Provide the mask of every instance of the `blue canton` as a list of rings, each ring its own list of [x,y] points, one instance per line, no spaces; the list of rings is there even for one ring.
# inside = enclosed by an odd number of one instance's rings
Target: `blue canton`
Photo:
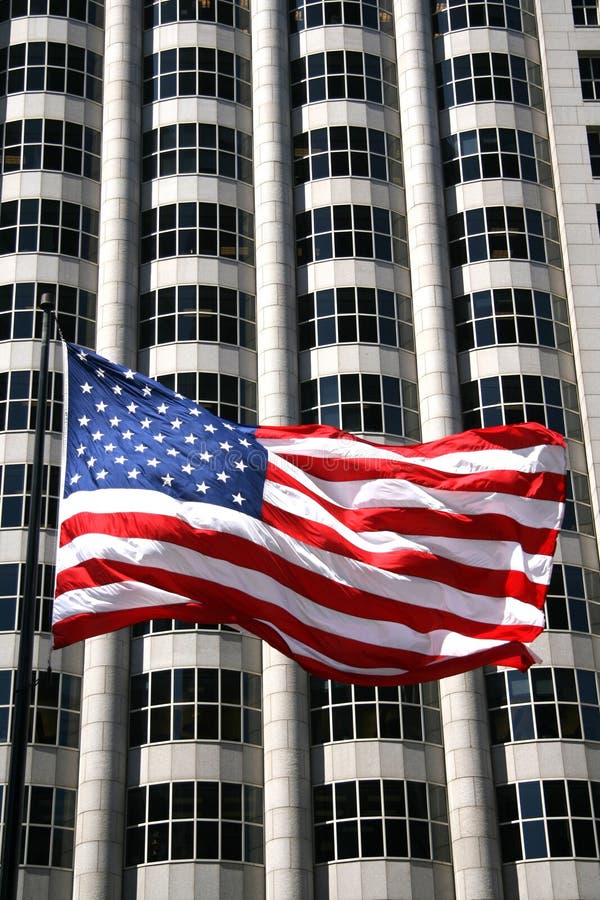
[[[260,518],[268,452],[253,437],[254,429],[227,422],[153,380],[111,362],[85,349],[67,343],[69,364],[67,449],[64,488],[65,498],[74,492],[130,488],[157,491],[180,500],[215,504]],[[157,513],[161,502],[157,497]]]

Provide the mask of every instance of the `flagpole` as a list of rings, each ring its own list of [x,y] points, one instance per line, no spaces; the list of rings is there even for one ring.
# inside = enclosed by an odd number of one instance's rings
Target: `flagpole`
[[[32,678],[32,666],[34,639],[40,528],[42,504],[43,470],[50,334],[50,321],[54,306],[54,298],[50,293],[43,293],[39,303],[43,317],[32,480],[25,574],[21,606],[21,621],[18,662],[14,691],[11,752],[5,809],[1,872],[0,877],[0,900],[15,900],[17,893],[25,783],[25,777]]]

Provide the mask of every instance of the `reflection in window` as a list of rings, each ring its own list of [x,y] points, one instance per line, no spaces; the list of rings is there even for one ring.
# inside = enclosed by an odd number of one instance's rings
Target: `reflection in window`
[[[33,466],[21,464],[7,464],[0,468],[0,528],[25,528],[29,523]],[[44,465],[42,477],[42,499],[41,528],[56,528],[60,485],[60,467]]]
[[[30,866],[39,866],[71,869],[73,864],[73,847],[76,791],[59,788],[26,785],[23,816],[23,827],[21,843],[21,863]]]
[[[98,237],[99,219],[98,212],[93,209],[63,200],[43,199],[23,199],[0,202],[0,255],[20,253],[43,253],[64,255],[90,261],[96,263],[98,256]]]
[[[236,28],[247,33],[250,31],[250,0],[201,0],[197,2],[193,0],[144,0],[144,28],[149,29],[166,23],[193,21],[214,23]]]
[[[485,208],[472,209],[449,216],[448,221],[450,260],[453,267],[485,260],[504,259],[523,259],[559,267],[561,260],[557,219],[539,210],[529,208],[493,206]]]
[[[134,638],[176,631],[196,631],[227,632],[230,634],[237,634],[241,639],[241,634],[236,629],[226,625],[214,624],[196,623],[170,619],[155,619],[144,622],[134,624],[131,628],[131,633]]]
[[[406,380],[383,375],[362,373],[326,376],[302,382],[300,386],[301,404],[301,420],[304,425],[317,422],[353,432],[366,433],[384,433],[416,441],[420,440],[420,430],[416,383]]]
[[[550,779],[541,781],[527,781],[499,786],[496,790],[500,828],[501,848],[503,863],[525,859],[572,857],[595,858],[599,855],[595,828],[600,830],[600,782],[590,782],[579,780]]]
[[[12,369],[9,373],[0,371],[0,432],[35,430],[36,424],[39,375],[38,371]],[[62,429],[63,390],[61,373],[48,372],[48,396],[45,412],[45,430],[61,433]]]
[[[600,129],[597,128],[587,127],[587,137],[591,170],[594,178],[600,177]]]
[[[600,55],[594,55],[579,53],[578,57],[582,95],[583,100],[600,100]]]
[[[408,267],[408,248],[405,216],[382,208],[353,204],[319,208],[300,213],[296,217],[296,245],[298,266],[333,258],[362,257],[392,262]]]
[[[296,108],[306,104],[327,100],[343,99],[365,101],[390,107],[394,109],[398,108],[396,63],[377,55],[347,50],[337,50],[313,54],[293,60],[291,66],[292,107]]]
[[[444,786],[414,781],[366,779],[319,785],[313,789],[315,863],[356,858],[383,857],[395,857],[450,862],[450,855],[447,818],[446,792]]]
[[[104,24],[104,0],[5,0],[0,7],[0,22],[21,17],[48,15],[55,17],[64,17],[87,23],[102,28]]]
[[[254,264],[254,218],[252,213],[223,204],[200,202],[182,202],[151,208],[142,212],[141,233],[141,262],[145,263],[157,259],[188,255],[212,256]]]
[[[551,630],[567,630],[596,634],[600,633],[600,572],[571,565],[554,563],[545,606],[546,620],[546,627]]]
[[[464,427],[467,429],[525,422],[537,422],[574,440],[582,441],[582,434],[576,386],[572,383],[545,376],[518,374],[506,374],[463,383],[461,387],[461,399]]]
[[[409,297],[389,291],[358,287],[340,287],[308,293],[298,297],[299,343],[300,350],[337,343],[379,343],[386,346],[399,347],[408,351],[414,351],[414,335],[412,317],[412,305]]]
[[[483,52],[470,55],[464,55],[444,60],[436,65],[439,109],[444,109],[468,103],[502,101],[526,105],[542,110],[544,106],[540,66],[527,59],[513,55],[491,52]]]
[[[445,34],[451,31],[481,27],[504,28],[536,36],[536,28],[534,0],[480,0],[476,3],[465,0],[438,0],[434,3],[433,30],[435,35]]]
[[[294,136],[294,173],[295,185],[323,178],[349,176],[370,178],[402,184],[401,142],[399,137],[379,130],[344,125],[315,129]]]
[[[565,299],[547,292],[528,289],[507,288],[474,292],[454,299],[457,345],[459,351],[500,344],[534,344],[571,352],[570,332],[568,322],[568,313]]]
[[[424,741],[441,744],[441,728],[438,684],[434,682],[398,687],[369,687],[329,681],[310,676],[311,742],[315,745],[338,741],[367,739],[404,740]]]
[[[598,695],[598,673],[590,670],[566,668],[534,667],[527,672],[513,671],[490,674],[486,675],[486,683],[492,745],[531,740],[562,739],[584,739],[590,741],[600,741],[600,709]]]
[[[156,379],[166,387],[177,392],[199,404],[216,415],[241,424],[255,424],[257,420],[257,400],[256,383],[245,379],[220,373],[204,372],[179,372],[175,374],[158,375]]]
[[[100,181],[100,132],[76,123],[53,119],[26,119],[0,124],[0,170],[6,174],[13,171],[41,169],[79,175]]]
[[[252,184],[252,138],[249,134],[226,126],[193,122],[167,125],[144,132],[143,137],[143,157],[142,180],[146,181],[175,174],[188,174],[217,175]]]
[[[43,313],[39,308],[39,301],[44,292],[52,293],[56,299],[56,311],[65,340],[89,347],[95,347],[96,295],[88,291],[63,285],[28,282],[0,285],[0,340],[15,340],[41,338]],[[50,324],[52,338],[57,339],[56,323],[53,319]]]
[[[567,494],[562,529],[568,531],[577,531],[584,534],[593,535],[594,531],[589,484],[589,480],[587,474],[570,470],[567,473]]]
[[[262,788],[253,785],[220,781],[174,781],[133,788],[128,791],[125,866],[132,866],[168,860],[227,860],[263,864],[263,805]]]
[[[134,746],[155,742],[195,740],[242,742],[261,745],[262,741],[261,702],[261,675],[227,669],[185,668],[161,670],[135,675],[131,679],[129,745]]]
[[[331,25],[361,26],[369,29],[378,30],[393,35],[393,0],[325,0],[289,0],[289,30],[291,34],[307,29]]]
[[[573,21],[576,26],[596,26],[599,24],[598,15],[598,0],[572,0]]]
[[[38,42],[20,43],[0,48],[0,96],[41,91],[61,93],[65,93],[102,103],[102,56],[82,47],[60,43],[37,41]]]
[[[553,186],[549,152],[549,143],[546,139],[527,131],[496,127],[469,130],[450,135],[442,140],[443,168],[446,187],[481,179],[513,178]]]
[[[14,631],[20,629],[20,605],[24,592],[25,564],[16,562],[0,563],[0,631]],[[36,631],[51,632],[51,611],[54,594],[54,587],[55,573],[54,566],[47,564],[39,564],[37,570],[36,609],[34,618]]]
[[[251,101],[251,79],[250,60],[226,51],[209,47],[197,47],[193,46],[166,50],[143,57],[143,104],[152,103],[161,99],[189,96],[200,97],[213,97],[239,103],[249,108]]]

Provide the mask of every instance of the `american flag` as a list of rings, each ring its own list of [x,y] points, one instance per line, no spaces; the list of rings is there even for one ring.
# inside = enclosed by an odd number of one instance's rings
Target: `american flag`
[[[476,430],[422,445],[394,446],[373,444],[327,426],[245,427],[224,420],[152,380],[69,343],[65,351],[67,384],[63,482],[53,626],[55,648],[155,617],[228,624],[258,636],[321,677],[364,684],[406,684],[438,678],[489,663],[526,668],[536,659],[526,646],[543,630],[542,611],[565,500],[565,446],[560,436],[535,423]]]

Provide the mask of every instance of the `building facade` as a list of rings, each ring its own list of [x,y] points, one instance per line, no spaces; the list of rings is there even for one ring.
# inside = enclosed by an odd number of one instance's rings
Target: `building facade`
[[[35,900],[123,900],[190,897],[255,900],[595,899],[600,877],[600,168],[600,24],[597,0],[32,0],[1,0],[0,28],[0,767],[6,783],[36,405],[41,293],[53,292],[63,336],[159,379],[228,419],[267,424],[320,421],[390,443],[429,440],[470,427],[536,420],[566,435],[570,492],[547,604],[547,628],[534,647],[541,661],[527,673],[491,669],[413,687],[367,689],[311,678],[271,648],[227,628],[157,621],[52,653],[49,628],[61,456],[62,386],[60,344],[52,347],[35,660],[20,894]]]

